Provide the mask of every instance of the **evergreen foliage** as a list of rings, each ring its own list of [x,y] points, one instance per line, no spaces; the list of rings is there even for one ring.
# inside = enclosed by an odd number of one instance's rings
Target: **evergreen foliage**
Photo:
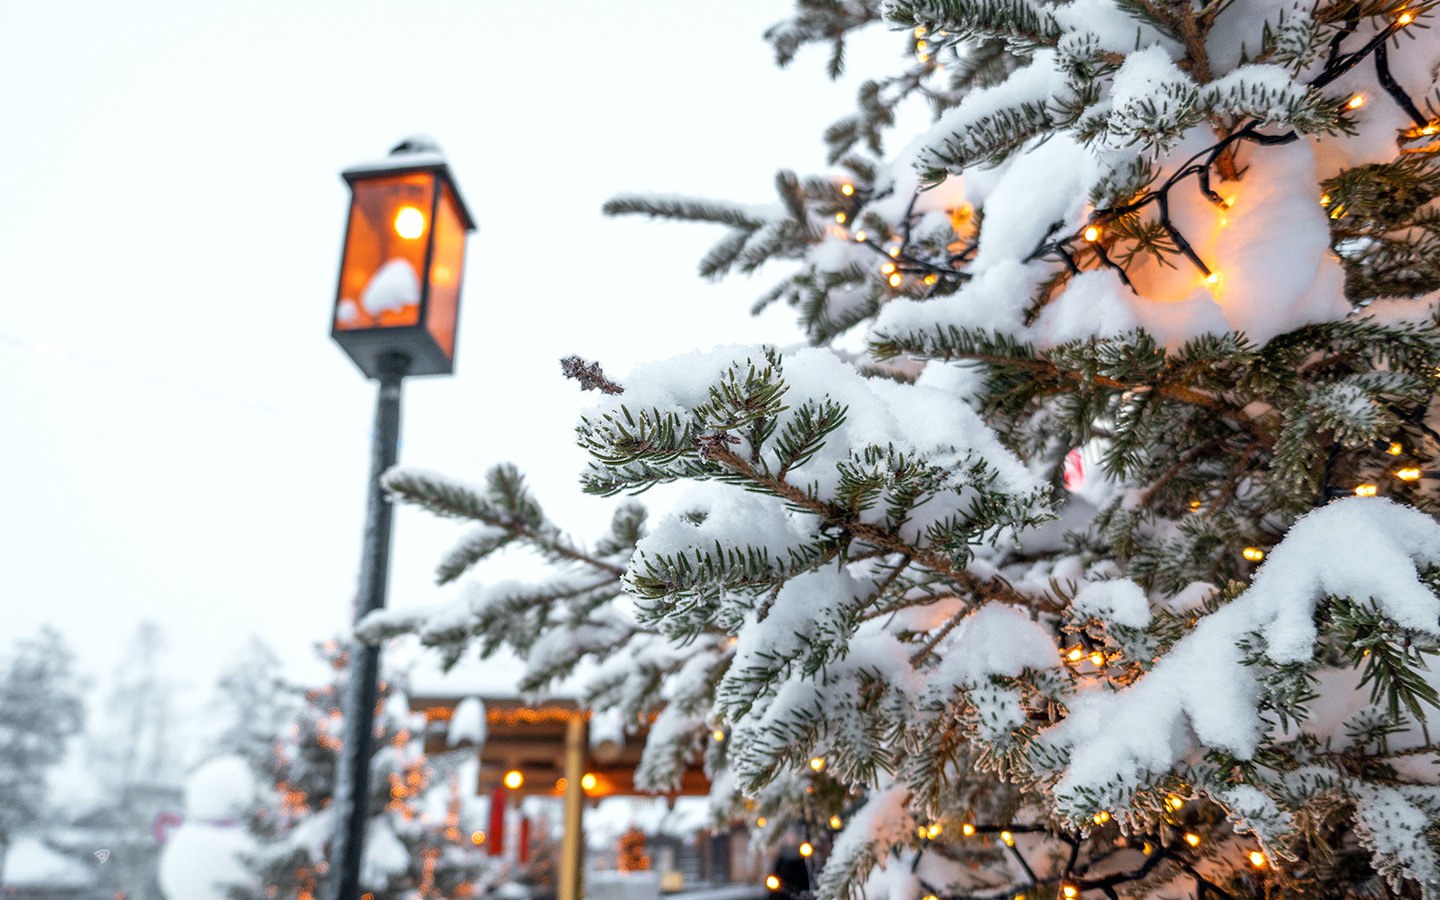
[[[531,583],[474,587],[461,604],[420,616],[375,615],[361,629],[369,640],[412,630],[455,660],[468,646],[518,651],[536,692],[593,658],[584,702],[631,716],[659,712],[640,773],[657,790],[703,758],[720,815],[764,820],[763,835],[805,831],[817,897],[1440,897],[1440,777],[1432,721],[1440,702],[1440,455],[1437,224],[1440,45],[1431,4],[1392,0],[1200,0],[807,0],[768,34],[783,65],[810,43],[825,45],[835,74],[855,31],[882,23],[904,31],[902,70],[861,86],[856,109],[827,132],[833,173],[778,173],[773,206],[630,194],[605,209],[725,227],[699,268],[707,279],[789,260],[788,274],[758,301],[793,306],[815,349],[725,348],[642,367],[617,381],[569,363],[584,386],[609,385],[576,432],[592,459],[582,485],[607,497],[677,481],[698,486],[685,505],[651,525],[629,504],[593,552],[561,534],[502,466],[482,493],[427,473],[393,472],[387,482],[400,497],[481,525],[440,567],[446,581],[506,546],[532,546],[552,565]],[[909,97],[930,103],[934,124],[896,157],[885,159],[883,137]]]
[[[464,806],[458,775],[459,758],[427,756],[423,751],[423,721],[409,711],[404,692],[393,678],[382,683],[377,728],[377,750],[371,764],[370,820],[361,877],[363,887],[378,900],[478,896],[491,866],[469,837],[478,823]],[[344,652],[332,641],[321,649],[337,680],[304,693],[299,708],[279,732],[270,734],[266,754],[255,773],[272,787],[245,822],[257,849],[243,858],[248,881],[228,887],[228,895],[236,900],[264,900],[276,897],[306,900],[315,896],[327,864],[325,847],[333,832],[331,797],[341,748],[339,698],[343,692]],[[248,734],[240,746],[249,746]]]

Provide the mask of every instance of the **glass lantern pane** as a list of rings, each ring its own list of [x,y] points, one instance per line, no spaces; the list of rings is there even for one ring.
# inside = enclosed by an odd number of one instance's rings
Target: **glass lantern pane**
[[[458,211],[453,191],[448,183],[443,183],[436,215],[431,273],[431,292],[426,324],[427,328],[447,357],[453,360],[458,306],[464,262],[466,230]]]
[[[335,316],[337,330],[366,329],[414,325],[418,323],[427,238],[431,230],[430,218],[435,177],[427,173],[407,174],[363,179],[355,182]]]

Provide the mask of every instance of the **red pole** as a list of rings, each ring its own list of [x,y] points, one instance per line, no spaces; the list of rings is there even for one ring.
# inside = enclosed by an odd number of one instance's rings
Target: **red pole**
[[[531,821],[527,815],[520,819],[519,834],[518,861],[522,864],[528,862],[530,851],[531,829]]]
[[[504,850],[505,836],[506,788],[499,786],[493,790],[490,801],[490,828],[487,842],[489,855],[493,857],[501,856]]]

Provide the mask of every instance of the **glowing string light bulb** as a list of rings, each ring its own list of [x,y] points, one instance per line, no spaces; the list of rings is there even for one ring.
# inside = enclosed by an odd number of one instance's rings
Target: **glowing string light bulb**
[[[1111,819],[1109,811],[1101,810],[1092,817],[1095,824],[1099,825],[1103,825]]]
[[[518,789],[524,785],[524,775],[518,770],[510,770],[504,775],[503,782],[506,787],[513,790]]]
[[[1361,497],[1373,497],[1377,495],[1378,491],[1377,485],[1370,483],[1364,483],[1354,487],[1354,495]]]
[[[1014,836],[1010,831],[1005,830],[1000,833],[1001,841],[1008,847],[1013,847],[1015,844]]]
[[[832,815],[829,820],[829,825],[832,830],[840,830],[843,826],[843,821],[839,815]]]
[[[1405,10],[1399,14],[1396,20],[1396,25],[1400,27],[1404,27],[1409,25],[1415,20],[1415,16],[1413,12],[1409,10]]]
[[[847,215],[843,212],[837,212],[834,217],[836,222],[842,224],[847,221]]]
[[[815,757],[809,760],[809,767],[814,771],[818,773],[824,770],[826,763],[825,759],[822,757]]]
[[[1085,228],[1083,234],[1084,240],[1093,243],[1099,240],[1102,233],[1101,228],[1095,225],[1090,225]]]
[[[1358,110],[1366,103],[1365,98],[1363,94],[1357,93],[1348,100],[1345,105],[1349,110]]]
[[[848,197],[853,195],[855,192],[855,188],[853,184],[847,182],[841,185],[840,191],[843,195]]]
[[[1418,480],[1422,477],[1422,471],[1416,467],[1405,467],[1394,471],[1394,476],[1400,480],[1410,482]]]
[[[1062,895],[1066,898],[1075,898],[1079,896],[1079,890],[1075,885],[1069,884],[1064,884],[1062,887]]]
[[[933,273],[925,275],[922,280],[925,285],[932,286],[939,282],[939,276]]]
[[[1398,442],[1390,442],[1386,451],[1389,455],[1396,456],[1400,455],[1404,449],[1402,444]]]
[[[891,287],[899,287],[903,280],[901,275],[898,272],[890,275],[888,281]]]
[[[1259,851],[1251,851],[1247,854],[1250,864],[1257,868],[1263,868],[1266,864],[1266,857],[1264,853]]]
[[[717,742],[723,742],[725,738],[725,732],[721,729],[717,728],[712,733],[712,739]]]
[[[807,858],[814,854],[814,846],[809,841],[801,843],[798,849],[801,856]]]
[[[1106,661],[1104,654],[1099,651],[1093,651],[1089,656],[1089,660],[1091,664],[1097,667],[1103,667]]]
[[[1200,836],[1192,832],[1188,832],[1184,834],[1184,839],[1187,844],[1192,847],[1197,847],[1201,842]]]
[[[779,891],[781,884],[780,879],[775,875],[772,874],[766,877],[765,882],[766,887],[771,891]]]
[[[764,828],[767,823],[767,819],[764,817],[759,817],[756,821],[756,826],[760,828]]]
[[[854,239],[856,242],[863,243],[867,240],[867,232],[863,230],[859,230],[854,235]]]
[[[1071,648],[1066,655],[1067,659],[1072,662],[1079,662],[1084,656],[1084,651],[1078,646]]]
[[[969,822],[962,824],[961,830],[963,835],[967,837],[973,836],[976,830],[974,825]]]
[[[1242,550],[1242,555],[1247,561],[1254,562],[1261,562],[1266,555],[1262,549],[1255,547],[1247,547]]]

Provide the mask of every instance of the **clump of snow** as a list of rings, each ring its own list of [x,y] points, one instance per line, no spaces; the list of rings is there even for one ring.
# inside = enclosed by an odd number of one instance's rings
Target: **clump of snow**
[[[487,731],[486,711],[483,702],[479,697],[471,696],[463,699],[456,705],[448,726],[446,743],[447,747],[469,745],[478,747],[484,744]]]
[[[403,309],[407,306],[418,304],[420,297],[420,281],[414,265],[405,258],[393,258],[384,263],[375,273],[365,287],[360,298],[360,305],[373,316],[383,312]]]
[[[1095,618],[1105,622],[1137,629],[1146,627],[1150,622],[1151,616],[1146,595],[1139,585],[1127,579],[1087,583],[1076,595],[1072,604],[1073,611],[1081,618]]]
[[[40,839],[27,835],[13,837],[0,860],[0,887],[23,890],[29,888],[54,890],[59,889],[78,890],[90,886],[93,880],[86,868],[78,862],[49,848]]]

